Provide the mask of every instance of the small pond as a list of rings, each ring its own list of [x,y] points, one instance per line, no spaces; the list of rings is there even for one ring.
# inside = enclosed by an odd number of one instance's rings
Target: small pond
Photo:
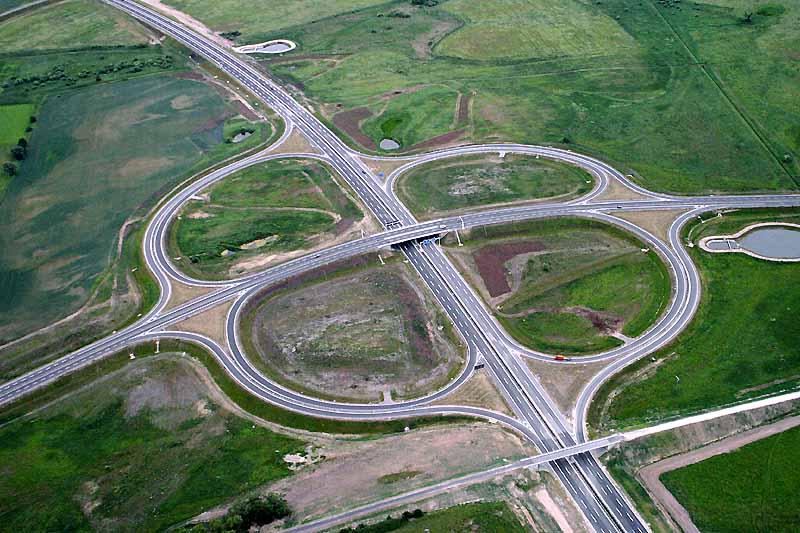
[[[263,53],[268,54],[279,54],[293,50],[298,46],[293,41],[282,39],[278,39],[265,42],[249,44],[233,48],[234,50],[240,53],[251,54],[259,54]]]
[[[251,136],[254,133],[252,131],[248,131],[244,130],[246,131],[241,131],[235,135],[232,139],[232,143],[237,143],[241,142]]]
[[[395,150],[400,148],[399,143],[392,139],[387,138],[380,141],[379,145],[382,150]]]
[[[294,47],[286,43],[280,42],[266,45],[259,48],[259,52],[275,54],[276,53],[282,53],[290,50]]]
[[[748,232],[737,240],[740,247],[762,256],[779,259],[793,259],[800,258],[800,231],[796,229],[784,227],[762,227]]]

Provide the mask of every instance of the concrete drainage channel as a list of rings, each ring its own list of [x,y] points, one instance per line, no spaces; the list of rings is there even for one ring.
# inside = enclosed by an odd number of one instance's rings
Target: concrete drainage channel
[[[750,225],[733,235],[711,236],[702,238],[699,244],[702,250],[713,253],[743,253],[761,259],[780,262],[800,262],[800,224],[773,222]]]
[[[292,41],[284,39],[276,39],[261,43],[251,44],[235,47],[234,51],[245,54],[257,54],[261,53],[266,54],[278,54],[287,52],[293,50],[297,47],[296,43]]]

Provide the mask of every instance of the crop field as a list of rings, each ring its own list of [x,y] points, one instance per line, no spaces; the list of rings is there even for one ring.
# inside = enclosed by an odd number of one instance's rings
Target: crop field
[[[790,0],[758,9],[750,23],[743,22],[743,14],[752,4],[743,0],[710,3],[607,0],[599,4],[572,1],[553,3],[498,0],[478,4],[456,0],[430,8],[409,8],[408,2],[395,2],[271,31],[263,37],[289,37],[300,45],[283,58],[263,60],[265,65],[318,103],[327,117],[356,108],[368,108],[376,116],[363,122],[364,133],[377,143],[387,122],[396,132],[428,118],[431,125],[424,134],[432,138],[461,130],[462,141],[509,141],[569,145],[588,151],[633,172],[639,182],[654,189],[681,193],[722,191],[789,190],[797,189],[800,112],[793,103],[800,99],[800,72],[796,63],[800,39],[793,30],[800,19],[800,2]],[[427,88],[431,101],[440,101],[446,90],[471,96],[470,114],[464,123],[454,122],[455,97],[435,106],[423,106],[410,96]],[[587,25],[604,31],[582,31]],[[521,24],[529,31],[513,31]]]
[[[303,287],[268,297],[253,311],[252,318],[243,320],[242,334],[252,338],[255,352],[252,359],[260,358],[262,370],[297,389],[337,398],[348,398],[373,401],[389,397],[406,397],[423,393],[443,384],[460,368],[461,354],[449,336],[445,318],[436,311],[437,307],[430,295],[414,286],[412,275],[404,265],[394,262],[381,266],[374,260],[361,266],[332,272],[308,281]]]
[[[433,218],[447,211],[474,208],[500,203],[564,196],[572,196],[587,192],[591,189],[593,178],[587,173],[577,168],[543,159],[509,154],[502,159],[495,156],[472,156],[436,161],[418,166],[401,175],[396,185],[398,195],[414,214],[423,218]]]
[[[493,227],[472,232],[462,248],[449,246],[448,250],[511,335],[524,345],[550,353],[580,354],[598,351],[623,344],[615,335],[620,333],[632,337],[641,334],[665,309],[670,294],[670,282],[666,269],[654,252],[642,253],[643,245],[630,235],[607,225],[579,219],[556,219]]]
[[[353,224],[362,218],[363,214],[350,196],[323,164],[309,160],[283,159],[253,166],[229,176],[211,188],[198,199],[189,202],[172,229],[174,254],[186,258],[178,262],[189,271],[207,277],[218,277],[240,274],[248,269],[247,265],[262,266],[275,263],[288,252],[297,252],[337,237],[353,229]]]
[[[715,254],[704,252],[695,247],[690,251],[704,281],[703,293],[699,311],[689,327],[669,346],[654,355],[655,363],[648,358],[609,381],[598,393],[590,413],[590,425],[597,430],[629,426],[712,408],[779,390],[793,388],[800,380],[800,354],[797,349],[800,338],[800,325],[793,314],[800,308],[800,264],[768,262],[739,254]],[[800,214],[796,211],[746,210],[727,214],[691,228],[690,237],[695,244],[702,236],[733,233],[753,222],[780,220],[799,222]],[[612,400],[608,400],[611,390],[619,390]]]
[[[230,153],[231,145],[222,143],[223,122],[231,113],[217,93],[204,84],[167,76],[156,76],[97,86],[44,101],[28,149],[28,156],[0,204],[0,222],[6,230],[0,235],[0,286],[5,297],[0,304],[0,338],[7,340],[50,323],[80,307],[115,253],[117,236],[126,218],[172,185],[193,166]]]
[[[721,454],[664,474],[660,477],[664,484],[687,510],[692,520],[700,530],[727,533],[747,531],[791,532],[800,529],[800,518],[796,512],[800,505],[800,477],[796,468],[800,446],[800,428],[797,427],[747,445],[732,452]]]
[[[235,416],[209,398],[208,387],[185,360],[162,358],[134,362],[101,383],[93,384],[65,400],[50,405],[31,418],[15,421],[0,428],[0,437],[4,444],[0,452],[3,474],[0,484],[0,515],[5,529],[67,531],[104,529],[134,531],[159,531],[266,483],[291,474],[282,456],[303,451],[304,442],[268,431]]]
[[[0,53],[52,49],[66,49],[91,46],[128,46],[140,44],[147,44],[150,34],[144,27],[128,18],[117,10],[92,0],[71,0],[57,4],[43,7],[14,17],[0,24]]]

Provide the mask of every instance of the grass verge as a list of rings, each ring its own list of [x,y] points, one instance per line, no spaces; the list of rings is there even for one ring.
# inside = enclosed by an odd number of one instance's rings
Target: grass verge
[[[358,422],[312,417],[277,407],[251,395],[232,380],[212,355],[199,346],[188,342],[164,339],[160,343],[161,351],[184,353],[196,359],[206,367],[219,387],[232,401],[251,414],[285,427],[321,433],[362,435],[374,435],[404,432],[406,427],[413,428],[471,420],[471,417],[447,416],[408,418],[388,421]],[[121,368],[130,362],[129,353],[134,352],[137,358],[152,356],[155,351],[154,343],[145,343],[116,353],[78,371],[69,374],[33,393],[5,406],[0,409],[0,424],[7,424],[42,406],[82,387],[102,376]]]

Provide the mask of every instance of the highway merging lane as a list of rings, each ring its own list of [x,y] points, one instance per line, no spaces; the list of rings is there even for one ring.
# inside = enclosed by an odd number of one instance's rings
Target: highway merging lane
[[[493,419],[516,429],[531,439],[542,452],[555,453],[585,440],[585,410],[596,389],[617,370],[671,341],[691,318],[699,300],[700,288],[697,271],[680,242],[680,227],[694,216],[716,208],[800,205],[799,196],[677,197],[652,193],[630,182],[627,178],[604,162],[565,150],[512,144],[473,146],[444,150],[416,157],[401,169],[434,159],[479,152],[521,152],[560,160],[583,167],[596,178],[596,187],[585,197],[561,204],[543,204],[483,212],[419,224],[391,191],[396,171],[383,187],[349,148],[282,89],[253,67],[167,18],[126,0],[107,1],[185,44],[218,65],[282,116],[287,126],[284,139],[295,126],[324,154],[293,154],[319,158],[331,165],[349,184],[386,228],[385,232],[328,249],[242,278],[220,282],[195,281],[177,270],[164,251],[168,225],[182,205],[200,189],[244,167],[277,157],[264,151],[217,170],[179,191],[163,204],[148,226],[143,245],[146,260],[163,290],[158,305],[140,321],[126,329],[0,386],[0,404],[9,402],[67,373],[136,342],[159,337],[183,338],[207,347],[240,385],[260,397],[286,408],[316,416],[367,420],[378,418],[458,413]],[[440,249],[429,238],[450,230],[561,214],[597,218],[625,227],[650,244],[668,263],[676,286],[669,309],[653,328],[629,344],[591,358],[612,361],[582,392],[576,413],[577,427],[573,433],[520,356],[551,360],[551,356],[522,348],[505,333]],[[393,244],[406,255],[439,300],[469,347],[468,365],[448,387],[425,398],[388,405],[341,404],[311,398],[282,387],[261,375],[243,355],[238,338],[238,314],[249,298],[263,287],[301,272]],[[583,452],[552,460],[550,464],[594,528],[600,531],[645,531],[646,526],[591,453]],[[519,419],[477,408],[425,405],[449,392],[468,378],[472,367],[481,356]],[[229,353],[209,339],[191,333],[163,331],[170,325],[235,297],[227,325]],[[693,209],[670,227],[670,247],[640,228],[610,214],[618,210]],[[170,278],[192,285],[216,286],[218,290],[169,310],[164,310],[170,295]],[[645,198],[637,201],[597,202],[610,180],[616,180]]]

